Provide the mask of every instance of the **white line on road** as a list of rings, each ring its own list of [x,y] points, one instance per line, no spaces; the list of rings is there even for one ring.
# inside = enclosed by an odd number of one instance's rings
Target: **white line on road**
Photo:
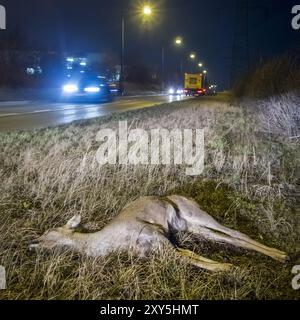
[[[32,103],[32,101],[27,100],[25,101],[1,101],[0,103],[0,107],[3,106],[12,106],[16,105],[15,106],[27,104]]]
[[[43,110],[37,110],[30,113],[38,113],[49,112],[53,111],[50,109],[47,109]]]
[[[6,117],[18,115],[18,113],[12,113],[8,114],[4,114],[0,115],[0,119],[2,117]]]
[[[143,103],[148,102],[147,100],[139,101],[131,100],[123,100],[115,101],[111,103],[102,104],[82,105],[84,106],[68,104],[61,108],[57,108],[57,104],[55,109],[43,109],[26,112],[13,113],[1,114],[0,112],[0,118],[2,118],[12,116],[21,116],[35,114],[53,112],[62,112],[72,110],[78,110],[89,109],[111,107],[118,107],[121,105],[125,106],[128,104],[135,103]],[[153,102],[149,101],[149,103],[152,103],[152,106],[156,106],[161,104],[164,103],[169,103],[174,101],[167,101]],[[1,102],[0,105],[1,107]]]
[[[39,113],[43,113],[55,111],[59,111],[57,110],[53,110],[48,109],[44,110],[38,110],[30,112],[24,113],[14,113],[4,114],[0,114],[0,118],[2,118],[12,116],[20,116],[34,114]]]
[[[124,105],[132,103],[134,101],[127,100],[125,101],[120,101],[111,103],[103,104],[97,104],[81,106],[75,105],[69,105],[65,107],[62,108],[48,109],[37,110],[29,112],[12,113],[6,114],[0,114],[0,118],[12,116],[22,116],[26,115],[42,113],[53,112],[61,112],[73,110],[79,110],[95,108],[101,108],[104,106],[113,106]]]
[[[97,107],[101,107],[98,105],[94,105],[92,106],[78,107],[76,106],[64,108],[54,109],[47,109],[37,110],[29,112],[12,113],[6,114],[0,114],[0,118],[4,117],[15,116],[21,116],[35,114],[53,112],[60,112],[72,110],[77,110],[88,109]]]

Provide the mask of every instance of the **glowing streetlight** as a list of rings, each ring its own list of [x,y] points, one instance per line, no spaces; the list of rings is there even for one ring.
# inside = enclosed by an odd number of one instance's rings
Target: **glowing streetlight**
[[[204,87],[206,87],[207,81],[207,70],[204,70],[203,72],[204,76],[203,77],[203,81]]]
[[[122,95],[123,95],[124,91],[124,78],[125,58],[125,37],[125,16],[123,11],[122,17],[121,24],[122,22],[121,41],[121,67],[119,85],[119,89]],[[153,13],[153,9],[151,5],[147,4],[145,4],[145,5],[138,8],[138,12],[141,17],[143,17],[143,21],[150,20]]]
[[[145,5],[143,9],[143,14],[147,16],[151,15],[152,13],[152,7],[151,9],[150,5]]]
[[[196,57],[196,56],[193,52],[191,55],[190,53],[190,58],[193,59],[197,58]]]
[[[175,40],[175,44],[178,46],[181,46],[183,43],[183,41],[181,37],[177,37]]]
[[[201,69],[203,67],[203,63],[199,63],[198,65]]]
[[[179,36],[177,36],[174,41],[176,47],[177,46],[178,48],[182,48],[183,46],[183,38]],[[180,71],[180,75],[182,75],[182,80],[183,78],[183,61],[182,54],[181,52]]]

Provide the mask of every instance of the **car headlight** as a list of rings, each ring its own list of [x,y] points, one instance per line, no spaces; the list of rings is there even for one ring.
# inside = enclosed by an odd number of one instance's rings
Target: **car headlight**
[[[169,94],[174,94],[175,92],[176,91],[172,88],[169,89]]]
[[[88,87],[84,88],[84,91],[88,93],[96,93],[100,92],[100,88],[98,87]]]
[[[69,85],[65,85],[63,88],[63,91],[67,93],[73,93],[78,91],[79,89],[77,85],[71,84],[67,84]]]
[[[183,90],[177,90],[177,94],[183,94]]]

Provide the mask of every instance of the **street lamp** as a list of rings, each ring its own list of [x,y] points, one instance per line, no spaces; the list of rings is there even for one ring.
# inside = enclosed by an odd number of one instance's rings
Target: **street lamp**
[[[203,63],[199,63],[198,65],[201,69],[203,67]]]
[[[191,69],[190,73],[193,73],[194,69],[195,69],[194,64],[194,62],[196,58],[196,54],[192,52],[193,53],[190,53],[189,57],[192,62],[190,62]],[[193,61],[193,65],[192,63]]]
[[[152,13],[152,9],[150,5],[145,5],[143,9],[143,14],[147,16],[151,15]]]
[[[124,77],[125,57],[125,19],[124,8],[123,6],[122,13],[122,24],[121,43],[121,68],[120,73],[119,90],[123,96],[124,90]],[[152,7],[148,4],[147,6],[146,4],[139,10],[141,10],[141,14],[146,17],[147,17],[151,16],[153,12]]]
[[[183,42],[182,38],[181,37],[177,37],[175,40],[175,45],[180,46],[182,46]]]
[[[203,86],[206,87],[206,83],[207,77],[206,78],[207,72],[207,70],[204,70],[203,73],[204,74],[203,79]]]
[[[183,41],[182,37],[180,37],[178,36],[175,40],[175,42],[174,40],[176,46],[178,47],[182,47],[183,45]],[[180,63],[180,77],[183,77],[183,59],[182,54],[181,52]]]

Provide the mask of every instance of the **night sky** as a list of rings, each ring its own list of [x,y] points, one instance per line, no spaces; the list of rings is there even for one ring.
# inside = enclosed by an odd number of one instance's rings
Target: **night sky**
[[[166,49],[166,59],[168,68],[174,69],[180,60],[180,52],[171,45],[175,36],[180,35],[184,38],[185,44],[184,52],[195,51],[207,67],[211,79],[222,87],[228,86],[230,78],[230,72],[232,64],[232,50],[234,35],[236,30],[235,19],[236,0],[151,0],[156,8],[154,21],[150,24],[142,25],[141,20],[137,13],[140,0],[29,0],[0,0],[0,4],[5,5],[7,10],[8,30],[20,29],[33,44],[63,51],[84,53],[108,50],[118,54],[120,50],[120,19],[123,6],[126,17],[126,61],[136,61],[152,66],[159,66],[161,47],[164,42]],[[291,27],[291,9],[293,5],[300,4],[300,0],[272,0],[249,0],[249,41],[251,66],[263,60],[286,51],[300,42],[300,31],[294,31]]]

